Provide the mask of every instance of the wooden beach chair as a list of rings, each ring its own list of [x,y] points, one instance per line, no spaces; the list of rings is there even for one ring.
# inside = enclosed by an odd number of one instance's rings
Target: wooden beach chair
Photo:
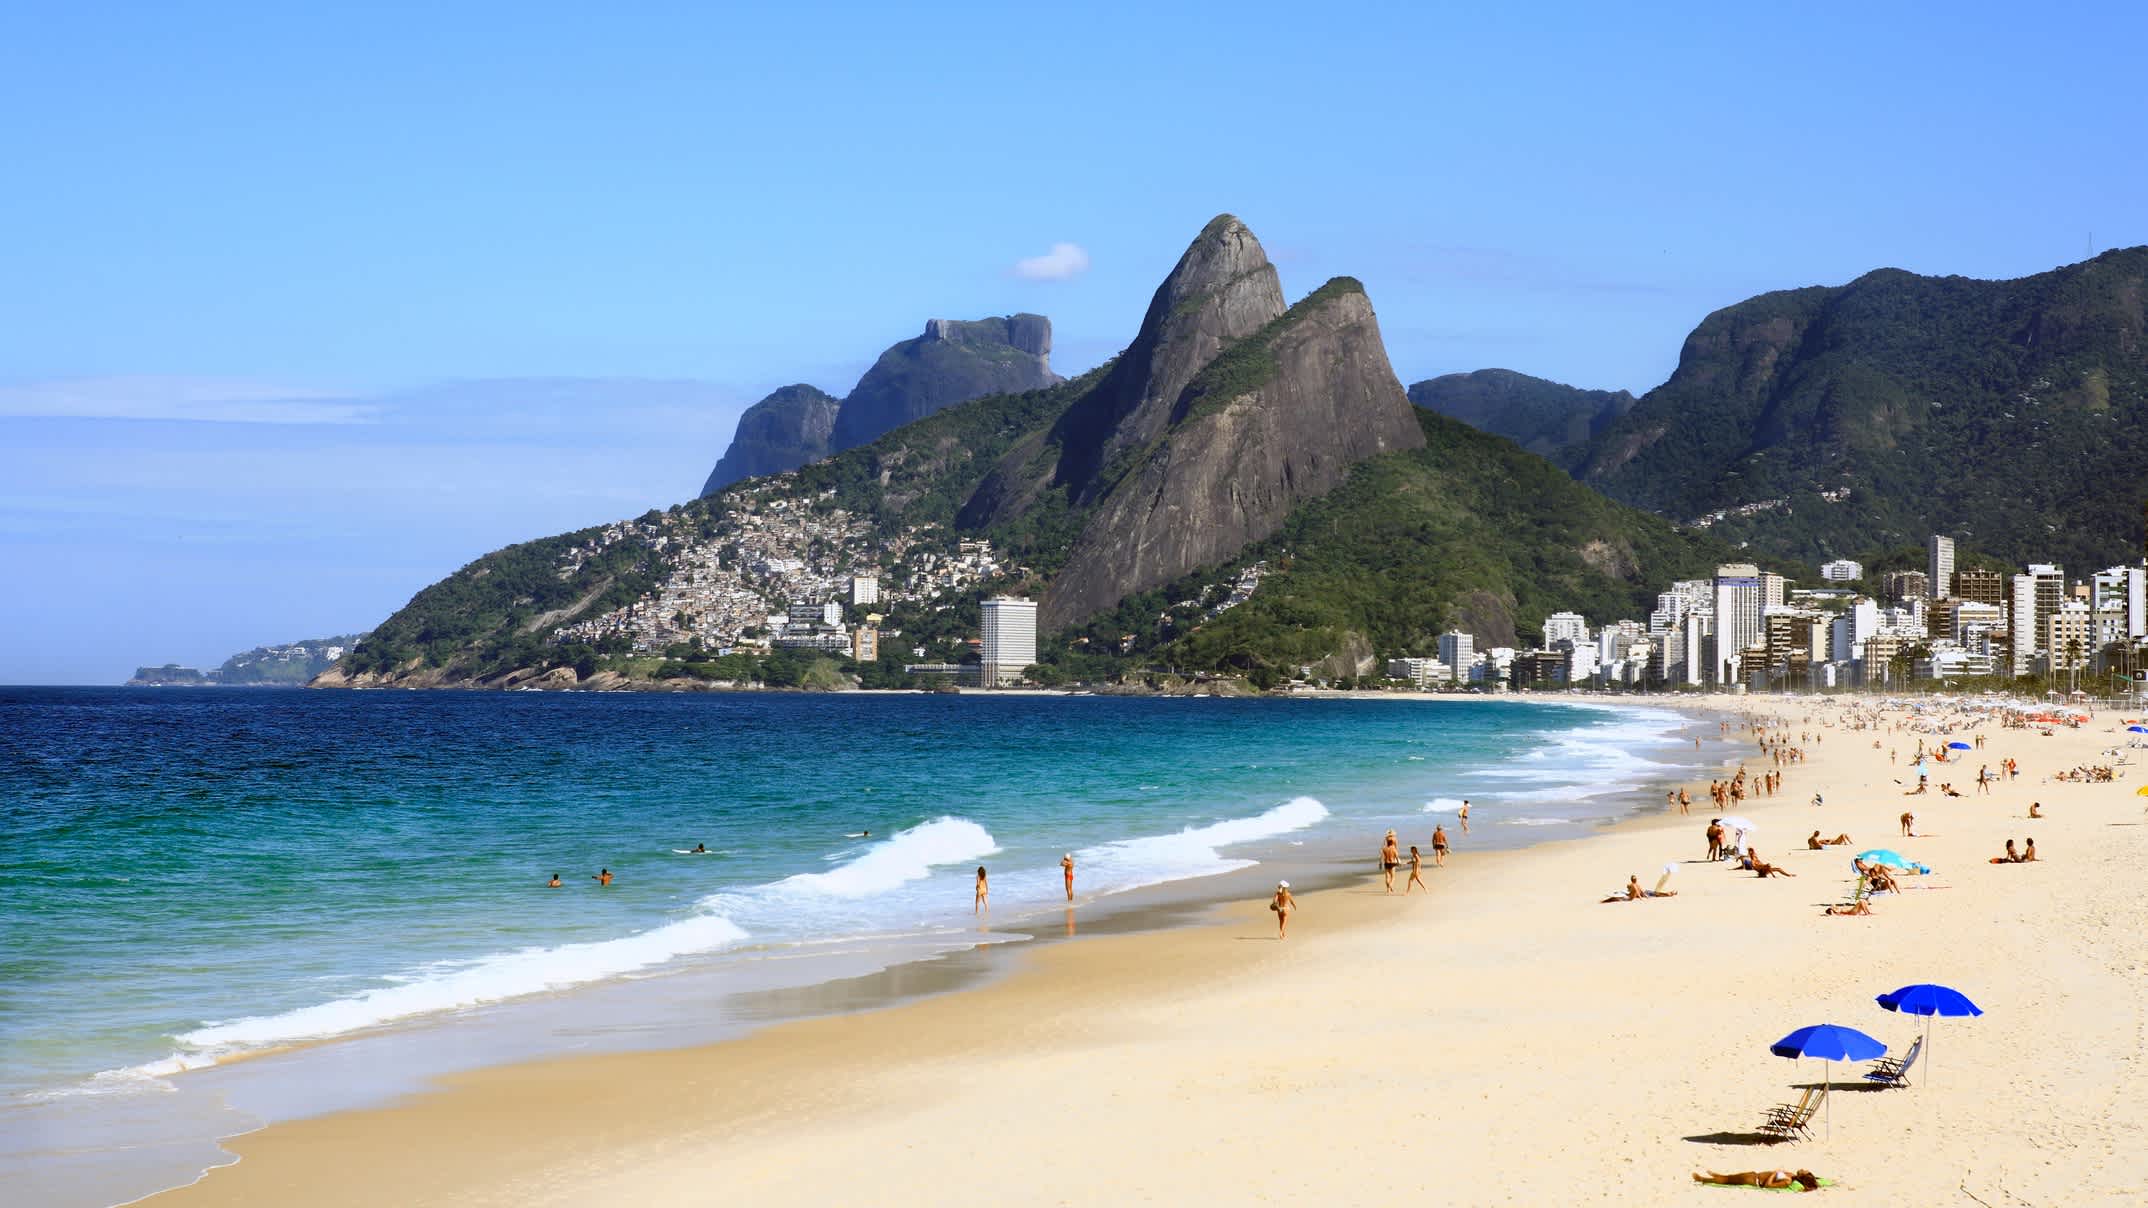
[[[1777,1106],[1758,1130],[1769,1138],[1770,1143],[1795,1140],[1801,1137],[1809,1139],[1809,1124],[1824,1107],[1827,1092],[1824,1088],[1808,1088],[1797,1104]]]
[[[1866,1080],[1884,1087],[1904,1087],[1910,1085],[1908,1075],[1921,1055],[1923,1038],[1919,1037],[1901,1058],[1880,1058],[1864,1076]]]

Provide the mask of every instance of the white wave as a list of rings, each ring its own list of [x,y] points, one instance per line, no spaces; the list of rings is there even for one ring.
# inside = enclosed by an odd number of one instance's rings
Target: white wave
[[[1271,838],[1313,826],[1330,815],[1322,801],[1301,795],[1253,817],[1230,819],[1199,827],[1189,827],[1177,833],[1114,841],[1083,849],[1076,855],[1086,893],[1111,893],[1178,880],[1215,875],[1254,865],[1257,861],[1223,855],[1221,849]]]
[[[1459,798],[1439,797],[1426,803],[1422,808],[1423,813],[1443,813],[1448,814],[1457,813],[1463,801]]]
[[[178,1036],[181,1052],[163,1062],[137,1068],[146,1073],[178,1061],[165,1072],[177,1072],[203,1059],[238,1051],[332,1037],[415,1016],[476,1006],[570,987],[650,968],[681,956],[727,949],[748,938],[747,932],[719,914],[699,915],[615,939],[519,949],[453,965],[436,966],[428,973],[350,996],[275,1014],[212,1023]]]
[[[1495,820],[1498,824],[1505,825],[1536,827],[1575,824],[1578,820],[1574,819],[1529,817],[1500,818]]]
[[[1001,850],[987,829],[966,819],[947,815],[899,832],[883,842],[873,844],[863,855],[827,872],[793,875],[766,888],[776,892],[847,898],[856,898],[882,893],[930,877],[933,868],[977,861]]]

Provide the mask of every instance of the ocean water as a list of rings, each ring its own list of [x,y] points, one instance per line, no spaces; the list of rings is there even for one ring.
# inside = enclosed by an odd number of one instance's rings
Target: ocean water
[[[31,1202],[108,1202],[192,1177],[217,1136],[326,1103],[292,1089],[321,1083],[338,1045],[423,1034],[474,1014],[521,1027],[532,1051],[581,1045],[594,1017],[635,1019],[634,985],[689,984],[702,996],[781,964],[792,983],[976,946],[971,883],[978,864],[992,870],[992,940],[1014,940],[1064,906],[1057,860],[1072,851],[1085,911],[1136,889],[1197,891],[1201,878],[1326,847],[1373,850],[1388,825],[1427,847],[1431,825],[1470,797],[1475,847],[1577,835],[1626,811],[1697,756],[1679,714],[1569,700],[1447,703],[965,696],[465,694],[207,690],[0,689],[0,1182],[36,1189]],[[241,1121],[215,1069],[295,1045],[318,1055],[273,1064],[291,1086],[266,1094],[257,1075]],[[645,1044],[673,1035],[649,1021]]]

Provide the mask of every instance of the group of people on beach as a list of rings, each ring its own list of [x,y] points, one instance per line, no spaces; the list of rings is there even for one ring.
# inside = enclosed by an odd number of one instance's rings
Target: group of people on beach
[[[1393,894],[1396,873],[1403,865],[1395,829],[1389,829],[1385,835],[1379,861],[1387,893]],[[1407,863],[1409,873],[1404,892],[1405,896],[1414,888],[1423,888],[1429,893],[1429,886],[1421,879],[1422,857],[1418,845],[1410,845]],[[1450,842],[1442,824],[1436,824],[1431,837],[1435,867],[1444,867],[1450,848]],[[1466,831],[1467,807],[1466,801],[1458,815]]]
[[[989,875],[986,866],[980,865],[976,870],[974,884],[973,915],[980,916],[989,914]],[[1075,861],[1071,851],[1063,854],[1060,866],[1062,871],[1066,901],[1072,904],[1075,893]]]

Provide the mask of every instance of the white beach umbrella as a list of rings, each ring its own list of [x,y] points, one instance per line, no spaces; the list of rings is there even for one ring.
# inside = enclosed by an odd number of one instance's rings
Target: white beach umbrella
[[[1740,816],[1725,816],[1719,820],[1721,825],[1731,840],[1731,849],[1742,854],[1745,850],[1747,836],[1758,829],[1750,820]]]

